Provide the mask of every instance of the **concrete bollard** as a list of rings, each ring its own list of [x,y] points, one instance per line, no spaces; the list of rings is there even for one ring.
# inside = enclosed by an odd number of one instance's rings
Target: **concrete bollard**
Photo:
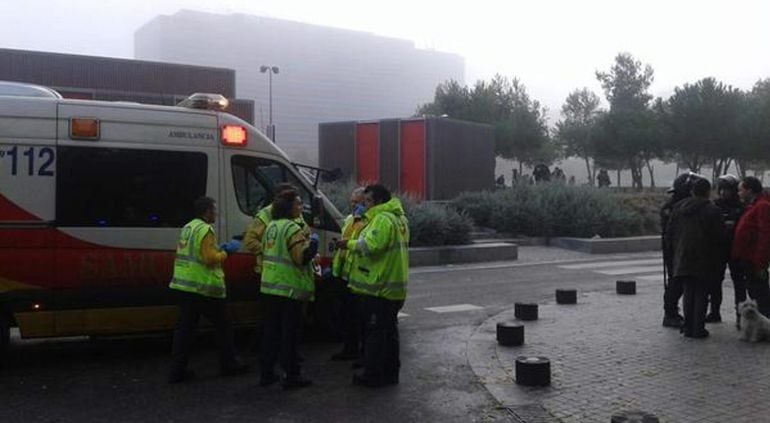
[[[538,318],[538,305],[535,303],[515,303],[514,312],[515,310],[515,317],[520,320],[528,321],[537,320]]]
[[[576,304],[577,300],[577,293],[576,289],[556,289],[555,294],[557,304]]]
[[[497,340],[499,345],[506,346],[521,346],[524,342],[524,325],[513,323],[497,323]]]
[[[617,294],[622,295],[636,295],[636,281],[630,280],[627,281],[619,280],[616,283],[616,290]]]
[[[650,413],[645,412],[636,410],[630,410],[613,414],[611,417],[611,423],[659,423],[659,419],[654,415]]]
[[[515,364],[516,374],[516,383],[525,386],[549,386],[551,373],[550,370],[550,363],[549,359],[545,357],[525,356],[518,356]]]

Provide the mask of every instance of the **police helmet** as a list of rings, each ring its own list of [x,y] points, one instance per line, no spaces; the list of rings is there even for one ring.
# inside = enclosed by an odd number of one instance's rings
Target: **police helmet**
[[[666,193],[686,196],[689,195],[692,185],[696,180],[701,179],[707,180],[708,179],[704,176],[691,171],[686,173],[680,174],[674,181],[671,188]]]
[[[717,190],[737,190],[740,181],[737,176],[728,173],[720,176],[717,181]]]

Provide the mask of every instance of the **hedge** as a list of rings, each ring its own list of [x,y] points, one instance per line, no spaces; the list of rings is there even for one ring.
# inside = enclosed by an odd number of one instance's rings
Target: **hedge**
[[[474,223],[465,213],[458,212],[452,205],[427,202],[419,202],[399,193],[394,193],[402,201],[409,224],[411,239],[410,246],[456,245],[467,244],[471,243],[470,234]],[[321,183],[321,190],[344,216],[350,213],[349,195],[357,185],[351,182]]]
[[[573,186],[561,184],[543,184],[541,185],[519,185],[501,190],[462,194],[450,203],[456,208],[468,214],[477,225],[493,228],[498,231],[515,235],[551,237],[555,236],[578,237],[608,237],[631,236],[655,233],[657,221],[651,215],[651,205],[656,199],[641,203],[634,200],[634,194],[616,194],[610,190],[584,186]]]

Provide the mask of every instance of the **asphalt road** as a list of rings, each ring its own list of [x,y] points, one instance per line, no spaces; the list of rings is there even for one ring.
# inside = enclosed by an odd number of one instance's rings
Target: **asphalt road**
[[[371,390],[350,385],[352,371],[347,362],[331,362],[328,358],[339,346],[326,343],[304,343],[302,349],[307,359],[303,371],[316,382],[312,388],[284,393],[279,387],[259,388],[257,373],[228,378],[217,377],[217,356],[204,336],[191,362],[199,378],[186,384],[170,386],[165,383],[169,354],[169,337],[14,341],[7,366],[0,373],[0,422],[57,421],[259,421],[282,422],[347,421],[355,422],[426,421],[515,421],[478,382],[467,363],[466,344],[473,330],[486,320],[512,307],[515,302],[553,302],[555,288],[575,288],[582,292],[613,290],[616,277],[585,269],[564,269],[562,265],[596,262],[655,259],[655,253],[595,256],[544,247],[522,247],[519,260],[515,262],[413,269],[407,301],[400,320],[402,369],[400,386]],[[257,358],[253,351],[244,356],[256,366]]]

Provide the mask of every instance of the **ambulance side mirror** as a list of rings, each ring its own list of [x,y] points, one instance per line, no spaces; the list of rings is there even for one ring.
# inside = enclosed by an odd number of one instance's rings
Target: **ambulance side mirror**
[[[313,225],[311,226],[318,227],[321,225],[322,219],[324,213],[323,198],[317,194],[312,197],[311,204],[311,211],[313,218]]]
[[[323,198],[317,194],[313,196],[311,204],[311,212],[314,218],[320,218],[323,214],[324,210],[323,203]]]

